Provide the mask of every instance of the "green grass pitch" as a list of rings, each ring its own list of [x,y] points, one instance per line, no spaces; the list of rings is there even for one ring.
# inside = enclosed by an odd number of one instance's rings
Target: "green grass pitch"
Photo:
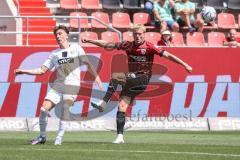
[[[73,160],[77,159],[84,160],[240,160],[240,132],[190,132],[160,131],[158,132],[125,132],[125,144],[111,144],[115,137],[115,132],[67,132],[64,137],[64,141],[62,146],[54,146],[54,140],[56,133],[52,132],[48,133],[48,137],[47,142],[43,145],[32,146],[27,144],[28,140],[36,137],[38,133],[34,132],[0,132],[0,160]]]

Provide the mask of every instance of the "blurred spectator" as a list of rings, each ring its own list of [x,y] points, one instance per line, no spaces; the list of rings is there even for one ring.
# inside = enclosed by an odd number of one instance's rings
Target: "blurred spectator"
[[[189,28],[189,32],[193,32],[197,30],[197,31],[202,32],[204,23],[202,19],[195,19],[194,15],[195,11],[195,4],[191,2],[188,0],[181,0],[175,4],[175,8],[176,18],[177,21],[180,26],[187,26]]]
[[[156,27],[160,27],[161,31],[163,31],[167,29],[167,26],[170,30],[171,28],[174,31],[178,31],[179,29],[179,27],[178,23],[175,22],[171,14],[171,8],[174,8],[175,4],[174,0],[156,0],[158,1],[154,2],[154,8],[153,10],[155,18],[155,25]]]
[[[168,30],[164,30],[166,31],[161,32],[161,39],[162,40],[158,41],[157,45],[160,46],[174,46],[173,42],[172,41],[172,35],[170,31]]]
[[[154,1],[157,1],[155,0],[148,0],[145,2],[144,9],[150,14],[152,14]]]
[[[224,46],[235,47],[240,47],[240,37],[237,37],[237,33],[235,29],[231,29],[228,34],[227,38],[224,40],[223,44]]]

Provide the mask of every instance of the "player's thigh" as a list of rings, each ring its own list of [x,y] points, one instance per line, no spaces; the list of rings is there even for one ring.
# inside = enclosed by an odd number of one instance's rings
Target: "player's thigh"
[[[43,106],[41,106],[47,110],[50,110],[55,107],[55,105],[59,103],[60,102],[62,97],[61,93],[58,93],[56,90],[52,89],[47,93],[47,94],[44,100]]]
[[[125,73],[113,73],[112,75],[112,79],[119,81],[121,83],[125,83],[126,81],[126,77]]]

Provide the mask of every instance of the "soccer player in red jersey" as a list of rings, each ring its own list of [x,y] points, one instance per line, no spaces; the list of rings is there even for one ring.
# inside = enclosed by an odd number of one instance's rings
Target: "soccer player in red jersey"
[[[147,31],[143,25],[135,25],[133,28],[133,34],[134,40],[133,42],[125,41],[126,42],[111,43],[101,40],[82,39],[82,43],[91,43],[101,47],[117,49],[118,50],[125,50],[128,58],[128,65],[129,73],[113,73],[106,94],[103,99],[99,104],[92,103],[92,106],[99,109],[102,112],[105,108],[107,103],[110,99],[114,92],[116,91],[118,84],[120,84],[123,86],[122,90],[120,94],[120,99],[118,105],[118,111],[116,116],[117,130],[117,134],[118,134],[116,139],[113,143],[119,144],[124,142],[123,135],[123,131],[125,123],[125,113],[129,105],[133,101],[136,96],[143,92],[148,84],[152,74],[152,67],[154,58],[154,54],[168,59],[183,66],[188,72],[192,72],[192,67],[177,57],[164,50],[160,47],[156,46],[149,42],[145,41],[144,34]]]

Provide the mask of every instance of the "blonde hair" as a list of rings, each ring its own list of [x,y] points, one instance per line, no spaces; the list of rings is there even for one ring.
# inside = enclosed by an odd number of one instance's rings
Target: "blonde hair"
[[[136,24],[132,27],[132,31],[135,31],[142,30],[145,34],[146,30],[146,29],[144,25],[140,24]]]

